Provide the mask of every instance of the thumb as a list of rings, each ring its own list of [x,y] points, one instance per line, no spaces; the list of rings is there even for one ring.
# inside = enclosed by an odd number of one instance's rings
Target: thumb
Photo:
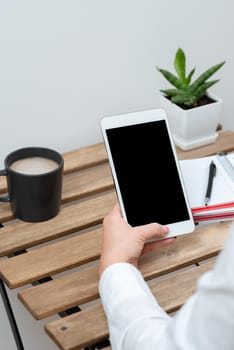
[[[136,229],[139,235],[146,241],[150,239],[157,238],[161,238],[165,237],[168,233],[169,232],[169,228],[166,226],[161,225],[157,223],[152,223],[150,224],[144,225],[133,228]]]

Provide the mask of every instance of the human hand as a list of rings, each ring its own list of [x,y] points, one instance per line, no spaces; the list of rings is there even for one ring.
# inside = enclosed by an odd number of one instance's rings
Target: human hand
[[[148,252],[160,247],[165,246],[174,242],[175,238],[170,238],[152,242],[146,242],[149,240],[154,238],[159,239],[165,238],[169,231],[168,227],[157,223],[153,223],[141,226],[133,227],[128,224],[122,216],[120,210],[118,203],[107,216],[105,216],[103,223],[102,248],[99,271],[100,276],[106,267],[118,262],[127,262],[137,267],[139,257]]]

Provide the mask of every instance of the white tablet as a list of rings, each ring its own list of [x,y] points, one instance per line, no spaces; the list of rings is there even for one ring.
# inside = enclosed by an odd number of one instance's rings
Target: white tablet
[[[133,226],[143,225],[154,222],[169,226],[170,231],[167,237],[171,237],[192,232],[194,229],[194,223],[190,207],[188,201],[174,145],[168,124],[165,111],[161,109],[149,110],[119,115],[104,117],[101,122],[102,131],[117,194],[122,214],[129,224]]]

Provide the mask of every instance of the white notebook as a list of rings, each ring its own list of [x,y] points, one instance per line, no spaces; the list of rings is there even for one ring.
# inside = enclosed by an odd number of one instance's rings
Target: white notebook
[[[182,160],[180,161],[180,165],[189,201],[191,208],[197,208],[205,206],[205,195],[207,187],[208,178],[209,172],[209,166],[212,160],[216,165],[216,175],[214,179],[213,184],[211,196],[208,206],[218,205],[231,202],[234,202],[234,182],[230,173],[227,172],[222,163],[217,155],[194,159]],[[234,152],[228,155],[230,163],[231,161],[234,168]]]

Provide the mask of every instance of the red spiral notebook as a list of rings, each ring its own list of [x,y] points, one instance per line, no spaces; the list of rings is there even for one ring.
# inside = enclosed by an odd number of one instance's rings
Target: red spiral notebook
[[[231,153],[224,158],[218,155],[180,161],[180,165],[189,201],[195,222],[217,220],[221,221],[226,220],[234,220],[234,153]],[[212,160],[216,165],[216,175],[214,178],[210,201],[206,207],[205,203],[205,195],[207,186],[209,171],[209,166]]]

